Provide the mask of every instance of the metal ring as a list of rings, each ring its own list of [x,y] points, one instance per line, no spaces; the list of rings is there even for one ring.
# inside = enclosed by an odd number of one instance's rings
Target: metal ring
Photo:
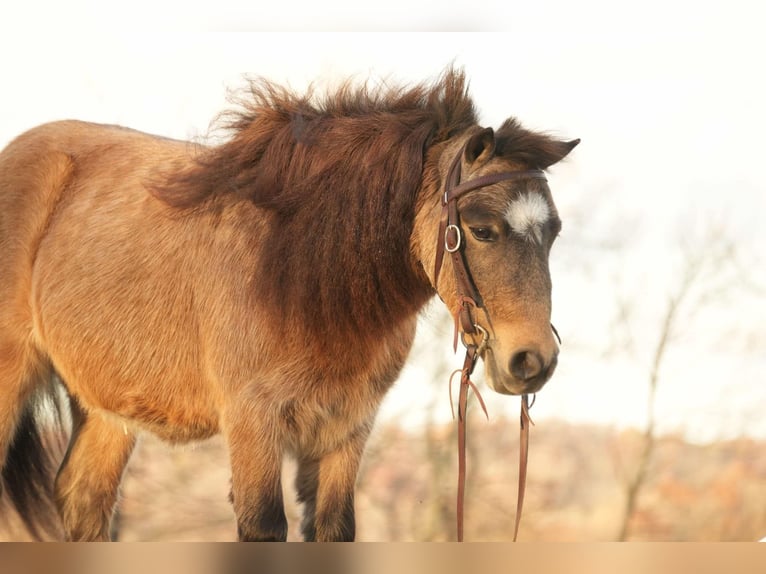
[[[453,253],[459,250],[462,242],[462,235],[459,226],[454,224],[450,224],[446,227],[445,232],[444,240],[445,250],[449,253]],[[448,238],[451,228],[455,232],[457,239],[455,246],[451,248],[449,244]]]
[[[476,354],[478,357],[485,351],[489,340],[489,334],[487,330],[482,327],[478,324],[473,324],[474,328],[481,334],[482,340],[477,349]],[[461,332],[461,342],[466,348],[468,345],[465,341],[466,332]]]

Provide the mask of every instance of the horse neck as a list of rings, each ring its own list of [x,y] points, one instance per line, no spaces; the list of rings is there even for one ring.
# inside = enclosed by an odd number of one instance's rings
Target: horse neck
[[[310,206],[284,220],[274,215],[261,252],[259,275],[264,280],[262,293],[271,307],[290,317],[292,325],[301,324],[310,337],[342,336],[373,340],[396,331],[397,327],[417,313],[432,295],[433,290],[420,264],[413,257],[410,243],[415,223],[415,196],[409,203],[401,198],[382,201],[377,210],[364,205],[363,198],[350,198],[339,213],[338,206]],[[391,194],[394,190],[373,190],[369,193]]]

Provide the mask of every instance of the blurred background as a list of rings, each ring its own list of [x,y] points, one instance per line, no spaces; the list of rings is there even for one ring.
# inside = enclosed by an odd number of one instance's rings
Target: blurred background
[[[520,8],[491,1],[479,15],[456,3],[427,1],[415,8],[397,0],[382,14],[343,9],[332,1],[315,19],[279,13],[256,15],[245,4],[170,3],[109,12],[108,4],[78,0],[64,4],[24,3],[0,23],[0,147],[25,130],[46,121],[69,118],[119,124],[165,136],[215,143],[211,122],[248,75],[260,75],[302,91],[312,83],[320,93],[347,79],[397,84],[432,80],[451,64],[465,69],[483,125],[496,126],[512,115],[528,127],[583,141],[565,162],[552,168],[549,182],[565,227],[551,255],[555,323],[564,341],[558,371],[534,405],[527,495],[520,539],[529,541],[664,540],[756,540],[766,535],[766,265],[766,195],[760,165],[766,128],[766,83],[760,70],[766,48],[756,7],[749,2],[678,4],[651,0],[632,6],[589,0],[577,3],[548,1]],[[454,540],[456,436],[450,413],[447,378],[462,360],[451,353],[451,321],[438,301],[426,308],[410,361],[382,409],[360,473],[357,498],[359,540]],[[145,436],[127,472],[115,531],[121,540],[233,540],[236,533],[227,497],[229,470],[222,441],[172,448]],[[518,446],[518,398],[495,396],[480,383],[491,416],[488,423],[476,407],[470,411],[466,540],[511,540],[515,510]],[[288,494],[292,538],[296,538],[298,509]],[[425,33],[425,29],[475,30],[471,33]],[[360,30],[364,32],[308,33],[308,29]],[[0,538],[17,538],[10,526]],[[264,28],[292,30],[288,33],[266,33]],[[287,463],[285,489],[292,484]]]

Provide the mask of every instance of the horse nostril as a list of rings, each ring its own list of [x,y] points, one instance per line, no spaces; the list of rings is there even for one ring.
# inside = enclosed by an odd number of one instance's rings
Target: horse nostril
[[[510,370],[514,377],[521,381],[528,381],[535,378],[542,372],[544,365],[543,359],[539,353],[531,350],[524,350],[516,353],[512,358],[510,364]]]

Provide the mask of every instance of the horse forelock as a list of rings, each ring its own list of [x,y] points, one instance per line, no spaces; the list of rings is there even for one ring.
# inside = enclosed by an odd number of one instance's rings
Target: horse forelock
[[[321,332],[351,327],[355,331],[374,331],[417,310],[432,293],[410,259],[410,239],[414,224],[417,195],[422,186],[425,156],[429,146],[446,140],[476,124],[476,115],[463,73],[450,69],[435,82],[406,88],[345,84],[339,89],[320,98],[312,94],[300,95],[262,79],[251,81],[238,109],[223,116],[231,139],[205,153],[191,168],[176,174],[155,193],[171,205],[204,209],[205,204],[225,197],[248,201],[265,210],[270,223],[259,258],[259,292],[265,303]]]

